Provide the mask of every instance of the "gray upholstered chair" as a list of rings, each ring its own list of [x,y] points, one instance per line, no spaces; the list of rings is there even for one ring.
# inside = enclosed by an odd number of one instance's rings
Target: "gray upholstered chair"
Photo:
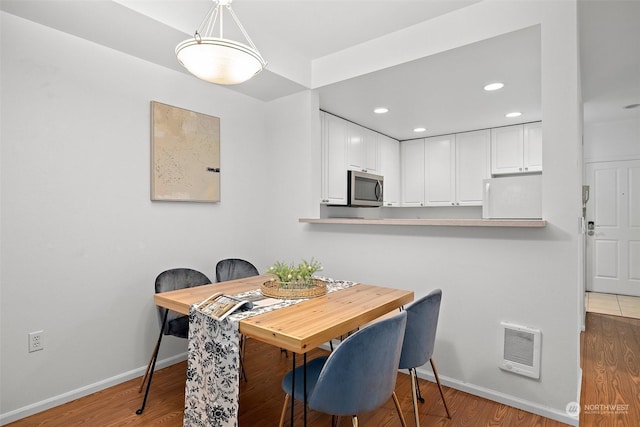
[[[353,427],[357,427],[359,414],[371,411],[379,407],[392,396],[403,427],[406,424],[394,391],[397,377],[397,371],[406,321],[407,313],[403,311],[359,330],[347,338],[328,356],[319,357],[307,363],[306,390],[309,408],[332,415],[335,423],[337,416],[352,416]],[[304,401],[304,367],[301,366],[286,374],[282,381],[282,386],[286,394],[280,422],[282,427],[291,393],[295,393],[293,398]],[[295,389],[291,390],[295,379]]]
[[[227,259],[224,259],[218,262],[216,266],[216,280],[219,282],[237,279],[259,275],[257,268],[252,264],[246,260],[235,258],[231,258]]]
[[[251,263],[243,259],[235,258],[227,258],[219,261],[216,265],[216,278],[217,282],[239,279],[259,275],[257,268]],[[241,334],[240,343],[240,355],[241,377],[247,382],[247,378],[244,366],[244,360],[246,344],[246,337]]]
[[[188,338],[189,322],[188,316],[178,313],[169,310],[161,307],[157,307],[160,324],[160,333],[140,386],[139,391],[140,393],[146,381],[147,386],[141,408],[136,411],[137,414],[141,414],[145,407],[159,350],[163,335],[172,335],[181,338]],[[188,268],[175,268],[163,272],[158,275],[155,281],[155,292],[158,293],[187,288],[203,285],[212,283],[208,277],[199,271]]]
[[[420,426],[417,404],[417,400],[424,401],[420,393],[418,379],[416,373],[416,368],[423,365],[428,361],[430,362],[448,418],[451,418],[436,368],[432,357],[442,295],[441,289],[436,289],[425,296],[411,303],[404,308],[407,313],[407,322],[404,337],[402,351],[399,363],[399,369],[409,369],[411,380],[412,398],[416,426]]]

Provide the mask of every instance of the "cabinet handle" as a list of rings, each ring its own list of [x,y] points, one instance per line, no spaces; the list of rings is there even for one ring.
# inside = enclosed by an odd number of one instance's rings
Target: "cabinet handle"
[[[455,203],[453,202],[450,203],[452,204],[450,205],[455,206]]]
[[[519,171],[522,171],[524,169],[520,168],[519,167]]]
[[[528,167],[527,168],[526,166],[525,171],[528,171]]]

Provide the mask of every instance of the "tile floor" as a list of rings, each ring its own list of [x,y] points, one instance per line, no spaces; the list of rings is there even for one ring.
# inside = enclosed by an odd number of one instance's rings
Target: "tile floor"
[[[635,297],[611,294],[589,292],[585,292],[585,301],[586,311],[590,312],[634,318],[640,319],[640,297]]]

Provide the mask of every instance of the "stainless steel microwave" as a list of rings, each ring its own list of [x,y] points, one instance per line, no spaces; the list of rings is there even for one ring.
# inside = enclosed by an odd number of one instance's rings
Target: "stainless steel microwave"
[[[384,184],[383,176],[356,171],[348,171],[347,200],[348,206],[359,207],[379,207],[383,205],[383,190]]]

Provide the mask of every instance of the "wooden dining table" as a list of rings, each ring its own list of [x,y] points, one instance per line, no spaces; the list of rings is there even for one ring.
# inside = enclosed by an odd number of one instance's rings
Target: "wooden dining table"
[[[299,354],[303,354],[334,338],[344,335],[414,300],[414,292],[386,287],[363,284],[357,284],[348,288],[304,301],[294,305],[240,320],[239,329],[241,334],[258,340]],[[273,276],[269,275],[260,275],[247,278],[155,294],[154,301],[156,305],[187,315],[191,305],[202,301],[214,293],[219,292],[233,295],[256,289]]]
[[[358,283],[351,286],[272,311],[241,319],[238,323],[239,332],[243,335],[280,348],[293,352],[293,366],[295,367],[295,354],[302,354],[306,365],[306,353],[334,338],[345,335],[414,300],[414,292],[386,287]],[[265,274],[246,278],[155,294],[154,299],[155,304],[182,314],[188,315],[193,304],[198,303],[217,292],[233,295],[259,289],[263,283],[271,279],[272,275]],[[304,408],[306,426],[306,404]],[[293,422],[293,404],[291,417]]]

